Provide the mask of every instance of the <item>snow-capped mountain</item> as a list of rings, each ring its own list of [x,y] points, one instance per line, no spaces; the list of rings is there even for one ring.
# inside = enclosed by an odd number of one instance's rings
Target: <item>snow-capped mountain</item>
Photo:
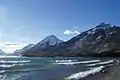
[[[98,24],[94,29],[106,29],[112,27],[113,27],[113,25],[102,22],[103,23]]]
[[[35,46],[24,53],[23,52],[23,56],[40,56],[44,57],[48,56],[52,57],[53,56],[67,56],[65,57],[74,56],[89,56],[93,55],[98,56],[103,55],[101,56],[112,55],[117,55],[119,54],[120,56],[120,27],[111,25],[111,24],[102,23],[96,26],[95,27],[83,32],[80,32],[82,33],[65,42],[63,42],[55,37],[56,36],[49,36],[47,37],[37,44]],[[55,44],[59,44],[59,46],[57,45]]]
[[[61,52],[63,53],[62,55],[66,54],[69,55],[70,55],[71,52],[72,56],[83,55],[81,56],[86,56],[90,55],[89,56],[93,55],[97,56],[101,56],[105,55],[104,56],[108,55],[112,56],[111,55],[115,56],[117,54],[113,54],[116,53],[120,52],[120,42],[119,44],[120,38],[120,27],[118,26],[114,26],[109,24],[103,23],[100,24],[93,28],[83,32],[82,33],[66,42],[67,48],[66,46],[67,52],[68,53]],[[120,53],[119,54],[120,56]]]
[[[56,45],[63,42],[63,41],[58,38],[54,35],[49,35],[51,36],[48,36],[34,46],[37,48],[42,48],[42,49],[47,47]]]
[[[32,55],[33,56],[37,54],[40,55],[47,55],[45,53],[43,54],[42,52],[45,50],[49,51],[53,51],[49,48],[59,46],[60,44],[64,42],[65,41],[60,40],[60,39],[53,35],[49,35],[51,36],[48,36],[35,45],[33,47],[22,53],[24,55],[26,55],[26,53]],[[41,52],[42,54],[40,54]],[[33,55],[33,53],[34,53],[34,54]]]

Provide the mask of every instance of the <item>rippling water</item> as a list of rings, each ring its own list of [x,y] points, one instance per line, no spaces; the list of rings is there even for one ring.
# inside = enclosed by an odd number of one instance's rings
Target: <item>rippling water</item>
[[[114,65],[114,61],[117,59],[103,58],[93,58],[85,57],[87,58],[82,57],[76,58],[44,58],[38,57],[40,58],[35,58],[29,57],[31,58],[24,57],[6,56],[0,56],[0,80],[63,80],[68,79],[66,80],[73,79],[79,79],[87,76],[91,74],[96,73],[100,71],[108,66],[110,66]]]

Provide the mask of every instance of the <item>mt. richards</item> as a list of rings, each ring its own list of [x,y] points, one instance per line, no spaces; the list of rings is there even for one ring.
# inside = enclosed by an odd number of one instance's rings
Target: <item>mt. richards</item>
[[[44,57],[52,57],[61,56],[65,57],[88,56],[116,56],[120,55],[120,27],[117,26],[104,23],[101,23],[95,27],[83,32],[69,40],[65,42],[59,39],[55,36],[53,35],[47,37],[35,45],[28,49],[18,52],[23,56],[27,56]]]

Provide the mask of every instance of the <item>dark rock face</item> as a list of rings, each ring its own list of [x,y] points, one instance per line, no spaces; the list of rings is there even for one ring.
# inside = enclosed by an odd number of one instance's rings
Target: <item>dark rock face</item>
[[[75,37],[74,37],[68,41],[66,42],[62,42],[54,44],[56,45],[51,45],[47,46],[44,48],[39,48],[41,47],[35,48],[36,47],[31,48],[25,52],[24,51],[23,56],[40,56],[45,57],[52,56],[50,57],[57,56],[62,56],[66,57],[73,56],[109,56],[120,55],[120,27],[109,25],[111,24],[100,23],[102,24],[98,25],[94,28],[88,30],[84,32],[83,32]]]

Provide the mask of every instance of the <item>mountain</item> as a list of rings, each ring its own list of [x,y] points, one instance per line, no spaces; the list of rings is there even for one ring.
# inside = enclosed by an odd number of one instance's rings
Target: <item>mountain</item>
[[[51,49],[55,46],[60,46],[58,45],[62,43],[65,42],[61,40],[54,35],[49,35],[51,36],[48,36],[39,42],[35,45],[33,45],[35,46],[29,49],[25,52],[21,53],[24,55],[29,55],[27,56],[31,55],[29,56],[33,55],[31,56],[41,55],[42,56],[47,54],[43,52],[48,52],[52,50]],[[46,50],[47,48],[47,51]],[[49,50],[48,51],[48,49],[49,49]]]
[[[56,45],[62,42],[63,42],[63,41],[59,39],[55,36],[53,35],[49,35],[51,36],[48,36],[41,41],[35,45],[35,48],[38,48],[43,49],[47,47]]]
[[[67,48],[62,52],[66,52],[66,54],[63,53],[62,55],[80,56],[109,56],[107,55],[111,56],[115,56],[117,54],[114,54],[120,51],[120,42],[119,44],[120,38],[120,27],[115,26],[110,24],[102,23],[100,24],[95,27],[84,32],[83,32],[77,36],[66,42],[66,45],[69,47],[65,47]]]
[[[65,42],[60,41],[62,42],[52,45],[50,44],[51,40],[48,36],[47,40],[43,40],[39,43],[34,46],[34,47],[23,53],[23,56],[34,56],[38,57],[36,56],[49,57],[62,56],[66,57],[75,56],[79,57],[77,56],[116,56],[120,55],[120,27],[118,26],[113,25],[104,23],[100,23],[99,25],[95,26],[95,27],[88,30],[80,33],[80,34]]]

